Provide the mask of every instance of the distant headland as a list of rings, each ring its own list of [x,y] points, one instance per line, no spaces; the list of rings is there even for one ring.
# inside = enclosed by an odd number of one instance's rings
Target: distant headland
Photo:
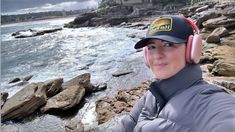
[[[22,22],[33,21],[49,19],[58,18],[74,16],[76,16],[80,14],[82,14],[86,12],[92,11],[94,9],[83,9],[81,10],[62,11],[54,11],[42,12],[32,13],[22,14],[6,15],[8,14],[4,15],[1,15],[1,24],[6,24]]]

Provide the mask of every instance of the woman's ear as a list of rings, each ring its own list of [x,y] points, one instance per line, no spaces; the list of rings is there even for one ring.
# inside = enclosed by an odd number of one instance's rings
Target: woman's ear
[[[142,48],[144,49],[143,50],[144,62],[147,67],[150,68],[148,58],[148,47],[146,46]]]

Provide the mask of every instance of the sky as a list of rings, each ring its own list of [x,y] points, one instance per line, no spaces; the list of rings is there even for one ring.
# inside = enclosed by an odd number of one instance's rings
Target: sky
[[[98,3],[102,0],[1,0],[1,14],[5,15],[6,14],[10,15],[11,14],[18,14],[27,13],[38,12],[51,11],[72,10],[76,10],[90,8],[96,8],[98,7]]]

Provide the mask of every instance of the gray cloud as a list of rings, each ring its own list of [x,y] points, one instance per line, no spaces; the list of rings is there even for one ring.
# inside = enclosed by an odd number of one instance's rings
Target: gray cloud
[[[98,6],[98,2],[102,0],[1,0],[2,12],[2,14],[16,14],[34,12],[50,11],[67,10],[75,10],[89,8],[94,8]]]

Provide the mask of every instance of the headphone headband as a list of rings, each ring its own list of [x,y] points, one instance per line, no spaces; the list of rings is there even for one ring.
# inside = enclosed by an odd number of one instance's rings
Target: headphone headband
[[[200,34],[200,31],[197,25],[190,19],[183,16],[182,16],[187,23],[190,24],[191,27],[195,30],[197,34]]]

